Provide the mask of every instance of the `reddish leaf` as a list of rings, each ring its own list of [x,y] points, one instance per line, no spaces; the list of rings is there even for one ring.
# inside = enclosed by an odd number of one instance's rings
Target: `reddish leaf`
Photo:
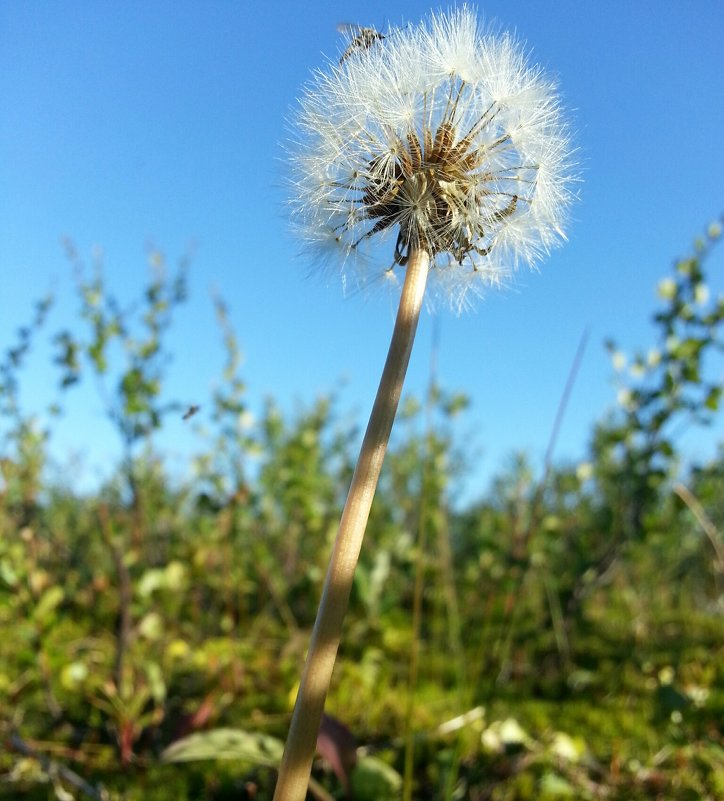
[[[322,719],[316,747],[317,751],[329,764],[345,790],[347,797],[351,799],[350,773],[357,761],[357,743],[355,737],[347,727],[335,718],[324,713]]]

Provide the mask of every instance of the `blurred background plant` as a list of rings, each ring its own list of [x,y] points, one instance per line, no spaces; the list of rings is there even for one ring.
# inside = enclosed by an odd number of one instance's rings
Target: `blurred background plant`
[[[408,797],[473,799],[640,798],[719,798],[724,792],[722,615],[724,611],[724,450],[709,462],[688,461],[678,442],[682,428],[712,422],[720,407],[723,299],[706,288],[720,228],[716,223],[659,285],[661,304],[654,314],[654,348],[627,357],[608,342],[619,384],[618,407],[594,428],[586,457],[576,464],[549,464],[542,475],[524,454],[515,454],[482,499],[464,501],[460,489],[476,455],[464,424],[466,397],[439,386],[434,374],[426,398],[406,397],[370,520],[328,709],[344,726],[332,729],[315,773],[314,797],[399,798],[406,772]],[[160,253],[151,251],[148,281],[130,304],[121,304],[106,284],[99,260],[88,270],[70,244],[79,312],[73,323],[54,330],[52,297],[41,299],[0,360],[0,622],[0,723],[5,749],[0,756],[0,797],[39,799],[93,796],[130,799],[269,798],[279,738],[284,734],[329,549],[351,473],[360,430],[335,393],[286,412],[270,397],[256,419],[247,402],[237,339],[222,299],[214,298],[225,365],[218,387],[209,398],[167,399],[168,333],[186,294],[187,258],[171,270]],[[111,476],[91,490],[75,487],[70,466],[60,481],[48,467],[50,439],[76,384],[94,382],[124,450]],[[43,417],[25,412],[19,391],[27,356],[36,344],[51,342],[58,376]],[[156,444],[155,433],[182,416],[198,443],[187,473],[179,474]],[[336,759],[346,735],[363,746],[352,760]]]

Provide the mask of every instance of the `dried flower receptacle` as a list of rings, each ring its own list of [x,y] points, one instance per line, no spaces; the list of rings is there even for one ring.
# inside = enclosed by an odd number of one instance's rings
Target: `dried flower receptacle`
[[[457,106],[449,96],[450,116],[442,121],[435,132],[426,126],[420,136],[414,132],[407,132],[405,143],[398,139],[392,171],[387,168],[379,157],[370,162],[365,179],[358,212],[375,223],[352,247],[357,247],[362,240],[390,227],[398,229],[394,255],[395,263],[405,266],[411,249],[422,249],[433,255],[449,253],[461,267],[471,252],[486,257],[494,246],[496,230],[502,222],[516,211],[521,196],[506,185],[512,181],[524,181],[514,168],[500,169],[496,175],[487,169],[495,149],[512,147],[508,137],[501,137],[485,148],[474,146],[476,131],[494,117],[492,106],[462,137],[458,136],[454,113]],[[457,91],[458,99],[466,87],[462,82]],[[342,227],[355,223],[348,221]]]

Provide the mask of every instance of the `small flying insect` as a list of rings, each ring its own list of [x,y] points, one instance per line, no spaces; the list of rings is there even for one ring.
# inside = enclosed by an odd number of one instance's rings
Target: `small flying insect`
[[[365,27],[352,23],[340,23],[337,27],[339,32],[349,35],[351,38],[349,45],[339,60],[340,65],[357,50],[365,50],[369,48],[377,41],[384,40],[385,36],[372,27]]]
[[[182,416],[182,420],[185,421],[197,414],[200,409],[200,405],[190,405],[187,410]]]

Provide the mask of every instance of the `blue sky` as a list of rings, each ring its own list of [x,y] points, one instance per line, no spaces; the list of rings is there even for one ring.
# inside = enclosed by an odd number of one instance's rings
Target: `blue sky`
[[[366,421],[385,354],[394,314],[391,298],[343,298],[341,286],[312,279],[286,226],[283,151],[286,118],[311,70],[340,51],[337,23],[352,21],[377,27],[415,21],[435,7],[419,2],[147,2],[9,2],[0,3],[0,348],[6,349],[16,328],[29,319],[33,300],[54,286],[60,298],[51,323],[56,328],[73,315],[72,274],[59,241],[68,235],[86,259],[100,246],[110,283],[122,297],[130,297],[146,276],[145,249],[151,241],[174,262],[194,243],[190,300],[178,316],[172,339],[175,356],[168,378],[171,395],[203,405],[219,378],[223,356],[208,291],[215,288],[227,301],[245,357],[244,372],[254,407],[271,394],[287,409],[340,387],[340,406]],[[649,318],[656,303],[655,285],[706,224],[724,211],[724,5],[718,0],[650,2],[494,1],[477,7],[485,19],[518,33],[538,63],[557,76],[576,135],[584,179],[568,242],[534,273],[518,273],[513,289],[489,295],[473,314],[426,316],[421,323],[406,388],[420,395],[427,384],[434,325],[439,326],[438,378],[447,389],[467,392],[473,403],[460,428],[479,451],[476,491],[512,450],[526,449],[538,460],[544,452],[563,387],[581,335],[588,327],[591,336],[559,440],[558,457],[582,458],[591,427],[615,401],[612,370],[601,343],[610,335],[627,348],[653,345]],[[55,436],[56,454],[82,453],[91,476],[112,458],[115,441],[91,385],[86,393],[69,397],[70,411]],[[48,392],[47,360],[37,356],[30,364],[23,395],[29,408],[43,408]],[[683,444],[696,456],[711,451],[704,437]],[[169,426],[170,448],[178,447],[181,423]],[[722,291],[719,251],[711,263],[720,267],[713,292]]]

